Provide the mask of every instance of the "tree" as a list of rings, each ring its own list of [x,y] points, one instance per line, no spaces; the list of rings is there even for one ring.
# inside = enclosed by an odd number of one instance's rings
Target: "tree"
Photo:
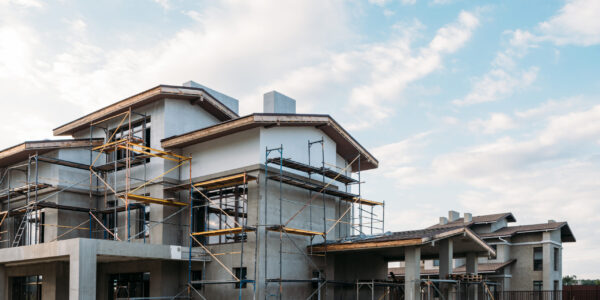
[[[571,275],[573,276],[566,275],[568,276],[563,277],[563,285],[576,285],[577,283],[577,279],[576,275]]]

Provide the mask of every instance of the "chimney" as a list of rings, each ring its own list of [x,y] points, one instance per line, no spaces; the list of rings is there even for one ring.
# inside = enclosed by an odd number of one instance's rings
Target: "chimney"
[[[448,213],[448,221],[451,222],[456,221],[459,217],[459,213],[456,211],[450,210]]]
[[[464,223],[468,223],[472,222],[472,214],[470,213],[464,213]]]
[[[549,224],[554,223],[556,223],[556,221],[551,219],[552,220],[548,220],[548,222]]]
[[[439,220],[439,225],[446,225],[448,223],[448,219],[445,217],[440,217]]]
[[[295,100],[276,91],[270,91],[272,92],[265,93],[263,97],[263,112],[266,113],[296,114],[296,102]]]

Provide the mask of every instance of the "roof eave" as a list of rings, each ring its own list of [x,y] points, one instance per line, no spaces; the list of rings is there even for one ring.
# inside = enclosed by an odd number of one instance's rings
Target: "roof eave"
[[[336,149],[348,160],[351,161],[355,159],[357,154],[361,153],[360,170],[366,170],[373,169],[378,167],[378,160],[363,147],[329,115],[305,114],[272,114],[256,113],[228,121],[180,135],[167,138],[162,140],[161,144],[163,148],[180,148],[246,130],[263,126],[314,126],[321,130],[334,139],[339,146],[341,141],[346,141],[348,147]],[[352,171],[358,171],[358,161],[355,161],[352,166]],[[356,154],[349,152],[353,149],[357,151]]]
[[[202,88],[198,88],[166,85],[159,85],[152,88],[102,108],[56,128],[52,131],[54,136],[72,135],[76,131],[84,129],[89,126],[91,122],[116,115],[124,112],[130,108],[136,108],[158,100],[166,98],[183,99],[190,99],[188,100],[200,99],[199,104],[221,121],[233,119],[238,117],[238,115]]]

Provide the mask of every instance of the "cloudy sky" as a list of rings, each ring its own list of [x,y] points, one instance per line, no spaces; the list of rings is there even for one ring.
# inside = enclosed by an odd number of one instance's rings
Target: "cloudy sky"
[[[564,274],[600,278],[600,162],[600,0],[545,1],[377,0],[368,1],[180,1],[176,0],[82,1],[0,0],[0,96],[2,116],[0,148],[4,148],[27,140],[50,138],[52,129],[74,118],[161,83],[180,84],[191,79],[240,99],[241,114],[259,111],[263,93],[275,89],[297,99],[299,112],[330,113],[380,160],[380,169],[366,173],[365,197],[387,202],[387,230],[408,230],[430,225],[450,209],[477,214],[512,211],[521,224],[567,219],[578,241],[564,246]]]

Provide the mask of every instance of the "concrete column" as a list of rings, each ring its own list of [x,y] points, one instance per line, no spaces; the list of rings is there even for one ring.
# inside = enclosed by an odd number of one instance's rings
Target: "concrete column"
[[[420,300],[421,296],[420,283],[420,271],[421,251],[420,247],[416,246],[410,247],[405,247],[405,300]]]
[[[477,274],[478,272],[478,258],[476,254],[477,253],[470,252],[472,253],[467,253],[466,258],[466,273],[469,274]],[[477,300],[477,296],[478,286],[475,284],[470,284],[468,288],[468,292],[469,300]]]
[[[452,273],[453,269],[453,242],[454,241],[448,239],[440,241],[439,260],[439,279],[447,279],[447,276]],[[446,283],[441,283],[440,286],[445,299],[449,299],[450,291],[450,284]]]
[[[9,299],[8,290],[8,278],[6,273],[6,269],[4,265],[0,265],[0,297],[3,299]]]
[[[73,249],[69,261],[69,300],[91,300],[96,299],[97,256],[94,240],[89,240],[81,239],[78,244],[77,249]]]

